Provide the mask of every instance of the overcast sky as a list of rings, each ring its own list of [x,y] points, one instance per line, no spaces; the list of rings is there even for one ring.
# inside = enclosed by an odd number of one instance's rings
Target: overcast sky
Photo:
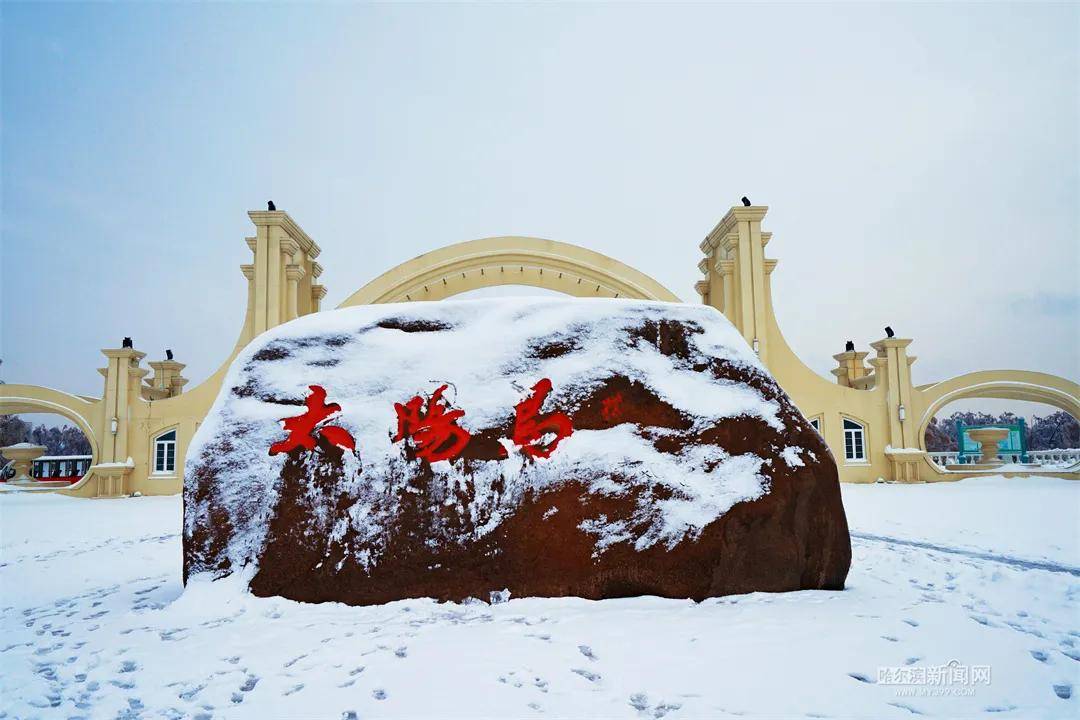
[[[598,250],[650,274],[685,300],[695,301],[699,241],[743,194],[768,207],[769,255],[781,261],[773,276],[776,312],[790,344],[814,369],[826,374],[849,337],[863,350],[890,324],[913,342],[917,384],[977,369],[1020,367],[1080,378],[1080,10],[1078,5],[824,5],[164,5],[2,5],[1,378],[100,396],[100,350],[128,335],[155,360],[172,347],[194,382],[205,379],[229,353],[241,324],[247,290],[238,266],[250,260],[248,211],[275,199],[321,246],[330,308],[381,272],[424,251],[477,237],[517,234],[557,239]]]

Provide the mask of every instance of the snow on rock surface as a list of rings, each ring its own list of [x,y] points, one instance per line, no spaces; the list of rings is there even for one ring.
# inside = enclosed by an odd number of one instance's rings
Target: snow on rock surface
[[[357,307],[307,316],[262,334],[240,353],[228,373],[220,395],[189,448],[185,482],[185,570],[189,576],[243,573],[256,593],[310,601],[336,600],[357,604],[423,596],[456,600],[507,589],[513,597],[575,595],[592,598],[645,594],[699,598],[736,592],[842,587],[850,560],[850,544],[833,461],[826,447],[726,319],[709,307],[622,300],[499,300]],[[318,409],[318,425],[293,434],[295,419]],[[419,427],[442,413],[444,434],[425,437]]]

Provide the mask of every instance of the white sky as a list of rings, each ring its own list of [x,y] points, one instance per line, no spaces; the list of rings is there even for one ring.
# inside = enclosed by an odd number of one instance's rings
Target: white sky
[[[0,378],[100,395],[100,350],[128,335],[155,360],[170,346],[196,382],[208,376],[230,351],[242,320],[246,289],[238,266],[251,258],[242,238],[252,231],[245,213],[275,199],[322,247],[329,308],[396,263],[445,244],[491,235],[524,234],[572,242],[611,255],[652,275],[686,300],[695,300],[699,241],[742,194],[769,207],[776,312],[790,344],[814,369],[826,374],[848,337],[865,349],[887,323],[914,340],[915,381],[920,384],[977,369],[1012,366],[1080,378],[1080,39],[1079,5],[455,5],[3,5],[2,11],[2,251],[0,255]]]

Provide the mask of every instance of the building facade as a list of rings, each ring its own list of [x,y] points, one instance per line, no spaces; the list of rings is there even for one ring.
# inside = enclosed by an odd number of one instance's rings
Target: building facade
[[[736,327],[831,447],[843,482],[917,482],[961,479],[979,472],[949,470],[926,451],[925,429],[938,410],[952,401],[970,398],[1001,398],[1046,403],[1080,417],[1080,385],[1068,379],[1037,372],[1006,370],[976,372],[918,387],[911,382],[911,338],[883,338],[870,344],[872,352],[851,350],[836,354],[835,383],[809,369],[786,344],[773,312],[771,284],[778,262],[765,256],[771,233],[761,229],[767,206],[732,207],[701,243],[703,279],[695,285],[701,301],[720,310]],[[187,391],[183,364],[173,359],[149,361],[135,347],[104,348],[102,397],[83,397],[40,386],[14,384],[0,385],[0,414],[47,412],[61,414],[79,427],[90,441],[94,461],[81,481],[57,491],[85,497],[113,497],[137,492],[146,495],[180,493],[188,444],[216,398],[231,360],[248,342],[263,331],[303,315],[319,312],[326,289],[318,281],[323,269],[317,259],[321,249],[286,212],[249,211],[256,234],[245,239],[253,258],[240,268],[249,288],[240,338],[219,369],[204,382]],[[499,237],[471,241],[440,248],[396,266],[359,289],[339,306],[443,299],[477,288],[501,285],[530,285],[581,297],[618,297],[680,302],[679,298],[648,276],[609,257],[574,245],[526,237]],[[1054,468],[1053,474],[1080,480],[1080,465]]]

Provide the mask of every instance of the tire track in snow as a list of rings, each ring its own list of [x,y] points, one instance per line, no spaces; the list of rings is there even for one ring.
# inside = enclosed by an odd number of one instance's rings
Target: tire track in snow
[[[921,541],[910,540],[868,533],[850,532],[851,537],[857,539],[888,544],[907,546],[976,559],[991,561],[1027,570],[1042,570],[1052,572],[1069,574],[1080,578],[1080,568],[1073,566],[1045,561],[1030,560],[1002,555],[965,549]]]

